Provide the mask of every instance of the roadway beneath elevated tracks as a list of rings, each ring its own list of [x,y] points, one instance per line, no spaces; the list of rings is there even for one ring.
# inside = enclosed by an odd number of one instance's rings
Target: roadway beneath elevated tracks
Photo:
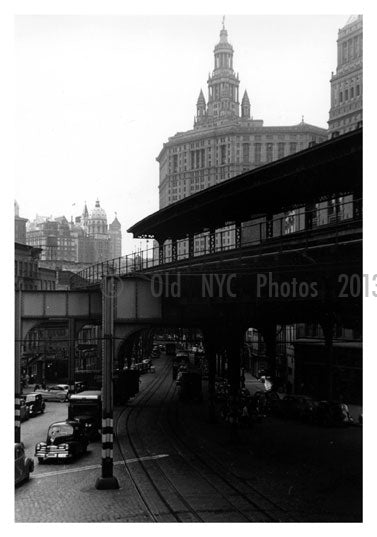
[[[114,447],[114,472],[120,484],[120,490],[99,491],[94,488],[95,479],[99,474],[100,443],[89,444],[89,455],[68,465],[59,464],[37,465],[29,482],[17,487],[15,498],[15,522],[175,522],[179,521],[232,522],[299,522],[361,522],[361,448],[362,432],[360,428],[323,428],[294,421],[271,418],[239,430],[240,442],[236,445],[230,440],[228,424],[220,420],[209,427],[207,421],[207,382],[203,383],[204,403],[184,403],[179,400],[168,359],[162,356],[155,361],[156,374],[143,375],[140,394],[126,407],[117,407],[114,414],[116,441]],[[23,423],[27,455],[33,457],[34,443],[42,439],[51,420],[65,418],[67,411],[66,404],[47,403],[46,414]]]

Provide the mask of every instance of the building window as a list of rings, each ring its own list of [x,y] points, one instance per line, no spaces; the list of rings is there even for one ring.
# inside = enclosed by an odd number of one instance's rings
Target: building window
[[[250,146],[248,143],[244,143],[243,146],[243,162],[249,163],[250,153]]]
[[[221,145],[221,165],[226,164],[226,145]]]
[[[353,99],[354,97],[354,89],[355,88],[351,87],[350,92],[350,98]]]
[[[194,169],[195,165],[195,152],[193,151],[190,152],[191,162],[191,169]]]
[[[348,89],[346,89],[345,92],[345,101],[349,100],[348,99]]]
[[[267,145],[266,152],[266,156],[267,162],[271,162],[273,159],[273,145],[272,143],[268,143]]]
[[[173,156],[173,173],[176,173],[178,170],[178,156],[179,155],[175,154]]]
[[[341,90],[339,94],[339,100],[341,104],[343,101],[343,93]]]
[[[255,163],[258,164],[261,162],[261,145],[260,143],[256,143],[254,147],[255,147]]]
[[[284,157],[285,143],[281,142],[279,143],[278,144],[278,157],[279,159]]]
[[[291,142],[290,145],[290,154],[292,154],[296,152],[297,150],[297,143],[295,142]]]
[[[348,61],[348,51],[347,42],[344,42],[343,45],[343,63]]]
[[[356,96],[359,96],[360,94],[360,87],[359,83],[356,87]]]

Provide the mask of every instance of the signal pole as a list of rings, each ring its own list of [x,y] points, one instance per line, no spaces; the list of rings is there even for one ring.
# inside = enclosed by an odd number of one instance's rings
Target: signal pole
[[[21,381],[21,336],[22,338],[21,329],[21,289],[15,292],[15,442],[18,443],[21,441],[21,432],[20,409]]]
[[[117,479],[113,474],[113,388],[112,383],[113,363],[114,343],[113,339],[114,323],[114,280],[113,276],[103,276],[101,284],[102,294],[102,469],[101,476],[96,480],[95,487],[100,490],[113,489],[119,489],[119,484]]]

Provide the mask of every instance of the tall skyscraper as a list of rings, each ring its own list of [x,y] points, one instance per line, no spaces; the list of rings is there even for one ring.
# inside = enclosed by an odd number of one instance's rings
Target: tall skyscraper
[[[14,212],[15,234],[15,242],[19,243],[20,244],[26,244],[26,224],[28,220],[28,219],[20,217],[19,214],[19,206],[16,200],[14,202]]]
[[[193,129],[177,133],[166,142],[157,158],[160,166],[159,191],[160,209],[191,194],[267,163],[307,148],[312,143],[327,140],[327,130],[307,124],[303,120],[296,125],[290,126],[264,126],[263,120],[253,118],[251,104],[247,91],[244,91],[240,106],[239,88],[240,80],[233,67],[233,48],[228,39],[228,34],[223,22],[219,40],[214,49],[214,68],[208,79],[208,102],[206,102],[202,89],[200,90]]]
[[[338,31],[337,50],[337,63],[336,74],[332,73],[331,81],[331,107],[329,115],[329,136],[336,134],[340,135],[361,126],[362,122],[362,87],[363,83],[362,79],[363,71],[363,21],[361,15],[352,15],[348,20],[345,26]]]

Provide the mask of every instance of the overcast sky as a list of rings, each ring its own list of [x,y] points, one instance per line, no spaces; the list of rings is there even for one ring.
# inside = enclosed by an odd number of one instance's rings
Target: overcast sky
[[[15,196],[20,206],[20,216],[33,219],[36,214],[69,217],[80,215],[85,201],[90,211],[98,197],[111,223],[116,211],[124,233],[123,254],[131,251],[135,245],[126,231],[132,224],[158,209],[158,191],[159,169],[155,159],[169,136],[192,128],[199,92],[202,88],[207,100],[207,76],[213,69],[213,49],[219,38],[222,17],[218,15],[100,16],[55,15],[51,16],[23,15],[15,18],[16,72],[16,171]],[[303,114],[306,122],[326,128],[330,103],[330,77],[336,66],[336,44],[338,29],[346,23],[349,15],[226,15],[225,25],[234,50],[234,68],[240,78],[240,96],[247,89],[251,104],[251,114],[256,119],[263,119],[265,125],[293,125],[299,123]]]

